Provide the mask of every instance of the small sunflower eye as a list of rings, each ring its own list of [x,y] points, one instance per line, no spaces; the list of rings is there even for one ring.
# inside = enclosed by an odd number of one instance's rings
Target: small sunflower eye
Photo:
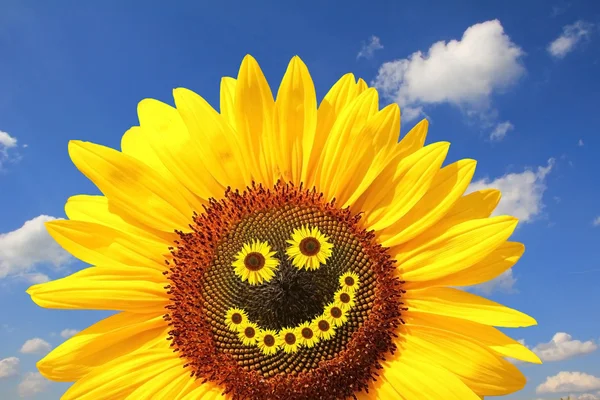
[[[279,336],[276,331],[267,329],[265,330],[260,330],[257,335],[257,342],[259,347],[263,354],[267,355],[271,355],[276,353],[281,346],[281,340]]]
[[[358,289],[359,285],[359,279],[358,275],[354,273],[348,272],[340,276],[339,281],[343,291],[350,293],[354,293]]]
[[[286,253],[291,259],[294,266],[300,269],[315,270],[326,263],[332,252],[333,245],[329,242],[329,238],[321,233],[317,227],[310,228],[303,226],[292,233],[292,239],[286,242],[291,245],[286,249]]]
[[[254,239],[252,242],[244,244],[242,248],[236,255],[233,264],[235,274],[243,281],[248,281],[249,284],[256,285],[270,281],[275,276],[275,270],[279,265],[279,261],[273,256],[276,254],[271,248],[267,242],[262,242]]]
[[[243,310],[234,307],[229,309],[226,314],[225,318],[225,322],[228,328],[233,332],[240,332],[244,328],[248,321],[247,314]]]

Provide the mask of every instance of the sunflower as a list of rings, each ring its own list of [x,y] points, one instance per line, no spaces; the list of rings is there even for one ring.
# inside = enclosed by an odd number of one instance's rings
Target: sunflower
[[[495,189],[464,194],[475,170],[475,161],[466,159],[442,167],[450,144],[443,142],[424,145],[428,124],[424,119],[398,141],[401,114],[395,104],[379,109],[377,91],[351,74],[344,75],[317,106],[314,84],[305,65],[297,56],[291,60],[275,99],[257,62],[248,55],[242,62],[237,79],[222,78],[219,113],[201,97],[186,89],[174,90],[175,108],[155,100],[142,100],[138,107],[139,125],[124,133],[120,151],[87,142],[70,141],[69,154],[77,168],[99,188],[103,196],[76,195],[66,202],[67,220],[47,222],[48,231],[63,248],[91,266],[64,278],[28,288],[34,303],[46,308],[115,310],[119,312],[74,335],[36,364],[48,380],[74,382],[62,399],[308,399],[423,399],[466,400],[516,392],[527,380],[507,358],[540,363],[532,352],[493,327],[522,327],[536,324],[532,317],[457,288],[489,281],[513,266],[525,250],[522,244],[508,241],[518,221],[510,216],[490,217],[501,196]],[[315,261],[294,261],[304,249]]]

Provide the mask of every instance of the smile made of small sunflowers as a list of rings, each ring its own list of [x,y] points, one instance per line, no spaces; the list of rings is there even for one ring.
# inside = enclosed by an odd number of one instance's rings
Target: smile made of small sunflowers
[[[446,141],[425,145],[428,124],[425,119],[400,138],[400,111],[396,103],[380,108],[377,90],[349,73],[336,82],[319,104],[308,68],[297,56],[291,60],[275,98],[256,60],[246,55],[236,78],[222,78],[219,112],[198,95],[186,89],[174,90],[175,107],[147,98],[138,105],[139,124],[123,134],[120,151],[83,141],[71,141],[67,149],[76,167],[98,187],[102,195],[76,195],[68,199],[65,209],[68,219],[46,223],[50,235],[71,254],[91,266],[64,278],[32,286],[27,291],[35,303],[46,308],[112,310],[117,312],[73,336],[36,363],[40,373],[48,379],[74,383],[61,398],[67,400],[173,400],[217,399],[332,400],[337,399],[474,400],[513,393],[523,388],[527,380],[509,359],[541,363],[536,355],[495,327],[525,327],[537,323],[529,316],[458,288],[490,281],[512,267],[524,252],[523,244],[509,241],[518,221],[510,216],[491,216],[500,199],[500,192],[491,188],[465,194],[475,171],[475,160],[465,159],[444,165],[449,146]]]

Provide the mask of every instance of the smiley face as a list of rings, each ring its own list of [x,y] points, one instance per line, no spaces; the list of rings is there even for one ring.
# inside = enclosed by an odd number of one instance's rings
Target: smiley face
[[[334,247],[328,236],[324,235],[317,226],[301,226],[291,232],[291,238],[286,240],[287,247],[282,251],[266,241],[254,240],[244,244],[236,255],[232,265],[235,275],[243,282],[248,283],[250,292],[262,286],[262,291],[297,294],[286,300],[276,295],[272,300],[287,303],[289,309],[294,308],[299,309],[306,308],[302,294],[310,295],[311,287],[324,280],[315,272],[321,269],[321,275],[330,275],[331,271],[327,271],[327,261],[331,259]],[[333,337],[335,330],[347,321],[347,313],[355,303],[354,295],[358,287],[358,275],[351,273],[345,273],[338,278],[339,284],[330,301],[321,305],[321,312],[309,319],[304,315],[303,321],[291,321],[288,314],[287,324],[278,329],[262,326],[259,320],[254,322],[243,307],[230,307],[224,315],[224,321],[230,331],[237,334],[240,341],[247,346],[257,346],[264,355],[272,355],[281,350],[287,353],[295,353],[303,347],[311,348],[321,341]],[[314,299],[318,289],[309,297],[308,302],[318,304]],[[315,314],[315,310],[311,308],[310,313]]]

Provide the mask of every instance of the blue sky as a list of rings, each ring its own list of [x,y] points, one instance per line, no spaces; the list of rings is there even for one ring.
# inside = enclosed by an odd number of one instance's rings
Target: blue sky
[[[98,192],[72,165],[67,154],[67,140],[80,139],[119,148],[121,135],[136,122],[136,104],[142,98],[151,97],[172,103],[171,90],[182,85],[199,93],[217,108],[220,77],[235,76],[244,54],[251,53],[258,61],[275,91],[291,56],[300,55],[311,72],[320,99],[341,75],[350,71],[381,88],[382,104],[397,101],[403,108],[402,134],[425,115],[431,122],[428,141],[450,140],[449,162],[466,157],[479,160],[473,188],[496,186],[506,192],[499,209],[522,218],[514,239],[525,243],[528,250],[512,272],[487,285],[471,289],[537,317],[538,327],[509,331],[548,360],[541,366],[521,365],[530,382],[522,392],[506,397],[513,400],[556,399],[570,393],[580,400],[600,400],[600,323],[598,317],[600,270],[600,183],[600,114],[598,110],[600,86],[600,3],[592,1],[510,1],[498,2],[460,1],[380,2],[352,1],[341,3],[313,1],[293,2],[178,2],[168,5],[159,1],[47,2],[4,0],[0,4],[0,305],[0,398],[58,399],[66,384],[48,383],[35,374],[35,361],[70,334],[67,330],[81,330],[108,313],[44,310],[34,305],[24,291],[33,282],[62,277],[84,267],[57,248],[43,230],[42,221],[64,217],[63,204],[70,195]]]

